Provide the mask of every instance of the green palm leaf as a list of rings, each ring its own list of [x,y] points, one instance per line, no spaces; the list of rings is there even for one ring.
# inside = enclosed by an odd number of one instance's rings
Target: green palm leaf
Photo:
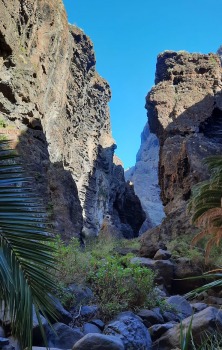
[[[41,325],[40,314],[47,315],[56,318],[56,314],[53,301],[51,296],[56,289],[56,286],[52,277],[52,269],[54,269],[56,264],[54,250],[48,243],[52,241],[53,237],[49,232],[44,209],[36,196],[32,193],[30,182],[30,178],[25,177],[20,165],[15,164],[16,158],[16,154],[10,150],[7,142],[1,140],[0,145],[0,283],[0,307],[8,313],[11,320],[12,333],[20,340],[21,347],[31,349],[32,347],[32,336],[33,308]]]

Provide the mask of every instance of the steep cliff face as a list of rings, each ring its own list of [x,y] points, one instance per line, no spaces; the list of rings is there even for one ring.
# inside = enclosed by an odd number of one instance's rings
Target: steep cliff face
[[[222,139],[221,135],[222,123],[222,96],[221,67],[219,57],[214,54],[190,54],[186,52],[178,52],[166,51],[158,56],[156,71],[156,85],[147,96],[146,105],[151,132],[155,133],[159,137],[160,145],[159,176],[161,189],[161,195],[167,216],[159,230],[167,236],[182,234],[192,229],[186,211],[186,203],[190,196],[192,186],[207,177],[207,172],[202,163],[203,159],[209,155],[222,154]]]
[[[150,132],[148,123],[147,122],[141,135],[141,145],[136,158],[136,162],[135,166],[129,169],[125,172],[125,176],[126,180],[132,182],[134,186],[135,192],[140,199],[143,208],[146,213],[147,218],[142,227],[141,228],[140,233],[144,232],[148,229],[155,226],[159,225],[162,221],[165,215],[164,214],[162,202],[160,199],[160,191],[158,177],[159,146],[158,140],[156,136]]]
[[[109,213],[115,220],[119,219],[121,229],[122,221],[135,236],[135,230],[126,218],[121,219],[118,210],[114,209],[114,202],[126,187],[123,175],[119,178],[118,186],[114,186],[115,165],[113,161],[113,157],[115,146],[111,135],[108,102],[111,96],[110,88],[106,81],[99,76],[95,69],[95,57],[91,41],[81,30],[73,26],[69,26],[63,4],[61,0],[13,0],[1,1],[0,10],[0,115],[3,132],[9,134],[14,141],[23,157],[24,164],[35,180],[33,184],[43,199],[59,232],[67,239],[82,232],[86,235],[97,235],[105,214]],[[140,207],[139,221],[143,222],[143,213]]]

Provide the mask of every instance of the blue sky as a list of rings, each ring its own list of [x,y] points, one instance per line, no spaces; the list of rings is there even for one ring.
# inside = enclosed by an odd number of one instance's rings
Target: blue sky
[[[154,83],[156,58],[159,53],[165,50],[183,50],[202,53],[215,52],[222,43],[222,27],[221,23],[222,9],[222,0],[136,0],[63,0],[68,14],[69,23],[79,26],[92,39],[96,55],[98,73],[109,82],[112,92],[112,99],[110,103],[112,130],[113,136],[118,146],[116,152],[123,162],[126,169],[134,164],[136,156],[140,143],[140,135],[147,119],[145,106],[145,97]]]

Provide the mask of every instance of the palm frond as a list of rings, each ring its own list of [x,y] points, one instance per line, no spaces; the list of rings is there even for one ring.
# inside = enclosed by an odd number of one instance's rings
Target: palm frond
[[[40,322],[40,313],[46,315],[50,315],[55,318],[56,314],[51,296],[56,288],[51,272],[54,268],[56,263],[55,259],[54,248],[47,243],[54,240],[48,229],[45,211],[37,197],[33,192],[30,183],[30,179],[25,176],[21,167],[16,161],[17,157],[14,151],[10,150],[7,142],[0,142],[0,282],[0,299],[2,306],[9,314],[11,321],[12,333],[20,340],[22,348],[32,349],[32,339],[33,307]]]
[[[210,172],[210,179],[196,185],[192,190],[192,196],[188,208],[189,211],[192,212],[192,221],[197,227],[201,229],[201,232],[196,235],[191,243],[193,244],[197,243],[201,239],[209,235],[209,239],[206,246],[206,259],[208,258],[211,251],[213,245],[218,244],[222,238],[222,156],[216,156],[207,158],[204,162],[208,167]]]

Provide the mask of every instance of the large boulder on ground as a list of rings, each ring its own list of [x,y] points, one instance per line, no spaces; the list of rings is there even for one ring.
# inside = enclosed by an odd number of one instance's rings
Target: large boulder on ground
[[[58,314],[58,318],[57,321],[67,324],[71,322],[72,320],[72,316],[63,306],[59,300],[59,299],[53,296],[51,296],[54,306]]]
[[[155,254],[153,258],[155,260],[168,260],[171,256],[172,255],[169,251],[161,249],[159,249]]]
[[[169,323],[160,324],[156,324],[149,327],[149,331],[151,336],[151,339],[154,341],[162,336],[165,332],[174,327],[175,323],[171,322],[167,322]]]
[[[112,321],[106,326],[104,332],[105,334],[114,336],[122,340],[126,350],[150,350],[152,347],[152,343],[150,335],[147,329],[142,322],[140,318],[131,312],[122,312]]]
[[[143,322],[147,328],[155,324],[159,324],[164,323],[164,320],[161,314],[153,310],[141,309],[137,314],[143,321]]]
[[[185,319],[179,324],[176,325],[165,333],[164,332],[163,336],[154,342],[152,350],[171,350],[175,348],[180,348],[180,340],[181,326],[183,330],[187,330],[192,321],[192,335],[194,343],[198,347],[200,344],[204,335],[206,335],[206,331],[209,334],[216,331],[222,332],[222,311],[217,309],[213,307],[207,307],[207,308],[193,315],[193,321],[191,316]]]
[[[87,334],[73,346],[72,350],[125,350],[123,343],[119,338],[112,336],[101,334]]]
[[[140,265],[141,266],[146,267],[151,269],[157,273],[156,280],[157,284],[164,284],[165,287],[170,291],[173,277],[173,272],[174,266],[172,262],[168,260],[154,260],[147,258],[139,257],[135,257],[131,259],[131,263]]]
[[[57,323],[53,325],[54,333],[52,329],[47,333],[48,345],[50,348],[53,347],[63,349],[71,349],[76,342],[81,339],[84,335],[78,328],[72,328],[64,324],[60,323]]]
[[[91,300],[92,300],[94,296],[92,290],[89,288],[85,286],[74,284],[76,283],[73,283],[69,285],[67,289],[67,292],[73,295],[74,299],[74,305],[77,306],[81,304],[86,304]]]
[[[186,278],[197,276],[201,276],[203,273],[203,261],[191,261],[190,259],[183,257],[179,258],[174,261],[174,277],[172,285],[172,287],[175,293],[183,294],[188,292],[198,287],[202,286],[205,282],[204,278],[200,279],[201,278],[195,279],[188,279]]]
[[[193,310],[191,306],[187,300],[183,297],[178,295],[176,295],[169,297],[167,300],[167,304],[174,308],[176,313],[180,316],[181,319],[187,318],[193,314]]]
[[[91,334],[94,333],[102,333],[101,329],[96,326],[95,324],[89,323],[85,323],[83,326],[83,331],[84,335],[91,333]]]

